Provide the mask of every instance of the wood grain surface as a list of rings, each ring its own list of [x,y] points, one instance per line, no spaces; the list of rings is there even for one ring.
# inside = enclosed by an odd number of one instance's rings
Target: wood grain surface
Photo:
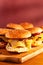
[[[21,64],[18,64],[10,62],[0,62],[0,65],[43,65],[43,53],[40,54],[33,58]]]
[[[4,49],[0,49],[0,61],[9,61],[14,63],[14,62],[18,63],[22,63],[26,61],[39,54],[43,52],[43,44],[38,47],[33,48],[27,52],[19,54],[15,53],[10,53],[8,52]]]

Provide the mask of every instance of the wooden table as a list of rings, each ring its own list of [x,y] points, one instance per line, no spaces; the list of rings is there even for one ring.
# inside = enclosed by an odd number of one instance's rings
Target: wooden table
[[[43,53],[40,54],[36,56],[37,57],[32,58],[29,60],[21,64],[11,63],[13,62],[0,62],[0,65],[27,65],[25,64],[30,65],[43,65]]]

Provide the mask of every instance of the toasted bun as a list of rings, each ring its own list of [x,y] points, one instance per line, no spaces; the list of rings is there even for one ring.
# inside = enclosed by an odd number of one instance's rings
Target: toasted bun
[[[4,28],[0,28],[0,35],[4,35],[7,31],[8,33],[8,29]]]
[[[43,26],[39,27],[42,29],[43,32]]]
[[[39,27],[36,27],[28,29],[32,34],[39,33],[43,32],[41,31],[43,30]]]
[[[4,35],[8,38],[27,38],[31,36],[31,35],[30,31],[26,30],[11,30]]]
[[[7,27],[13,29],[17,29],[24,30],[24,29],[21,25],[13,23],[9,23],[8,25],[7,23]]]
[[[25,28],[23,29],[33,28],[33,24],[32,23],[24,22],[19,24]]]

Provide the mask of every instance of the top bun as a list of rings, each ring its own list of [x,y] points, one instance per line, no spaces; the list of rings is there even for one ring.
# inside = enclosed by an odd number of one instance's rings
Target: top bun
[[[43,26],[39,27],[42,29],[43,32]]]
[[[32,23],[24,22],[19,24],[25,28],[23,29],[33,28],[33,24]]]
[[[13,29],[18,29],[23,30],[24,29],[21,25],[13,23],[9,23],[8,25],[7,23],[7,27]]]
[[[28,29],[32,34],[39,33],[43,32],[41,31],[43,30],[39,27],[36,27]]]
[[[26,30],[9,30],[5,35],[6,37],[11,39],[11,38],[15,39],[26,38],[30,37],[31,35],[30,31]]]
[[[4,28],[0,28],[0,35],[5,35],[6,32],[8,32],[8,29]]]

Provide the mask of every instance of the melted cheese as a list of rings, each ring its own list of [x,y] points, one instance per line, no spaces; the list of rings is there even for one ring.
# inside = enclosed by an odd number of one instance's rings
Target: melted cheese
[[[33,40],[31,39],[29,40],[28,38],[26,41],[26,47],[29,49],[31,49],[31,44],[32,46]]]
[[[10,43],[13,48],[21,47],[25,47],[25,43],[23,41],[13,40],[9,40]]]
[[[31,49],[31,45],[33,42],[33,40],[31,39],[26,39],[21,41],[17,40],[9,40],[9,42],[13,48],[22,47],[23,48],[28,47],[26,48]]]
[[[40,46],[38,45],[42,44],[43,38],[43,33],[42,33],[39,35],[34,36],[32,46]]]

